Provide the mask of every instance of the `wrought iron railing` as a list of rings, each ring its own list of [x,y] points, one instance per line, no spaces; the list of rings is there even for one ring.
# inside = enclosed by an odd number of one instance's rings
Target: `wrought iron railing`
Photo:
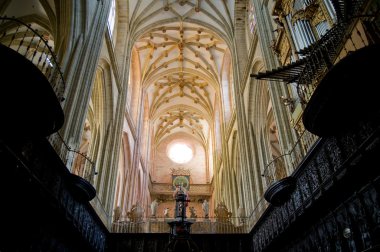
[[[51,137],[55,143],[59,142],[60,144],[64,146],[64,151],[61,151],[61,156],[60,154],[61,159],[65,162],[66,166],[72,167],[72,172],[88,181],[89,182],[94,185],[94,179],[97,174],[95,162],[90,159],[86,154],[74,149],[67,144],[62,137],[58,131]],[[79,168],[74,171],[73,168],[75,167]]]
[[[74,153],[72,160],[73,160],[72,167],[79,167],[81,168],[76,171],[77,175],[85,179],[91,183],[92,184],[94,184],[94,179],[97,174],[95,163],[88,157],[87,157],[85,153],[82,153],[78,151],[70,149],[69,151],[73,153]]]
[[[57,97],[60,102],[64,101],[65,82],[63,76],[58,60],[53,48],[54,45],[48,33],[37,29],[38,24],[28,24],[16,18],[4,17],[0,17],[0,43],[17,52],[35,65],[45,76],[51,85]]]
[[[191,229],[191,233],[196,234],[225,234],[248,233],[251,228],[249,225],[249,217],[232,217],[227,221],[222,221],[216,218],[187,218],[187,221],[193,222]],[[173,221],[173,218],[145,218],[140,221],[136,222],[131,221],[127,219],[125,220],[114,222],[112,224],[112,232],[117,233],[169,233],[170,229],[168,222]]]
[[[265,179],[268,186],[273,183],[285,177],[290,175],[301,163],[306,155],[311,150],[313,146],[319,138],[318,136],[314,135],[306,130],[304,130],[290,151],[282,155],[275,158],[268,163],[265,168],[262,175]]]

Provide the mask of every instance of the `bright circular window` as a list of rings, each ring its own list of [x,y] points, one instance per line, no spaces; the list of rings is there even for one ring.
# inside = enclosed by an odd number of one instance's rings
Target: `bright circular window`
[[[193,157],[193,152],[192,148],[188,145],[182,142],[174,142],[168,146],[168,153],[167,151],[168,156],[173,162],[181,164],[189,162]]]

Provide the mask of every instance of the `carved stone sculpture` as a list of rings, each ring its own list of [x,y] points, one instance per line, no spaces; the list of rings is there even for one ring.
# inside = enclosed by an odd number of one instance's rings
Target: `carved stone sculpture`
[[[158,206],[158,202],[156,198],[154,201],[152,201],[150,208],[151,206],[151,217],[156,217],[157,208]]]
[[[127,216],[131,222],[141,222],[143,218],[144,209],[141,207],[139,203],[135,203],[137,204],[134,204],[129,212],[127,212]]]
[[[120,206],[117,206],[114,210],[113,222],[118,222],[120,220],[121,214],[121,210]]]
[[[168,218],[169,216],[169,211],[170,209],[169,208],[165,208],[164,211],[164,218]]]
[[[245,211],[243,206],[239,206],[238,211],[239,222],[242,223],[246,222],[245,221]]]
[[[202,209],[204,213],[205,218],[208,218],[209,216],[209,205],[206,199],[205,199],[202,204]]]
[[[214,211],[216,218],[217,222],[229,222],[232,215],[232,212],[229,212],[226,206],[222,201],[221,203],[219,203]]]
[[[194,207],[189,207],[190,211],[190,218],[197,218],[196,211]]]

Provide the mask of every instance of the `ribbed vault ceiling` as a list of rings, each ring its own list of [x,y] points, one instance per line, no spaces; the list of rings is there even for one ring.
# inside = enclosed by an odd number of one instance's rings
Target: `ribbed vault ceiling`
[[[231,111],[231,108],[221,106],[230,106],[230,102],[224,103],[223,99],[229,96],[230,89],[226,88],[230,80],[231,59],[229,49],[232,44],[235,0],[130,0],[127,8],[122,8],[128,10],[129,29],[134,49],[137,53],[140,66],[141,82],[143,86],[145,108],[148,108],[152,150],[157,153],[153,168],[153,181],[165,183],[172,164],[163,157],[167,144],[176,139],[184,139],[195,148],[201,148],[194,158],[186,167],[191,170],[195,183],[205,183],[211,180],[212,172],[207,172],[213,169],[211,161],[215,152],[215,143],[222,141],[219,133],[215,131],[215,127],[220,127],[223,117],[216,116],[217,111]],[[218,122],[213,121],[217,118]]]
[[[220,95],[221,79],[226,52],[228,48],[227,43],[231,36],[234,1],[180,0],[152,0],[138,1],[129,1],[130,26],[135,35],[135,47],[138,52],[141,70],[141,78],[149,104],[150,117],[154,128],[154,139],[157,144],[168,135],[183,132],[194,135],[201,143],[205,145],[211,131],[214,115],[216,96]]]

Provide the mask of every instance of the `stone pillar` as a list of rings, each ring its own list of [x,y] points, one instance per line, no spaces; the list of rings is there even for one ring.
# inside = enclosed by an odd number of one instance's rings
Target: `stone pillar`
[[[88,105],[91,95],[94,77],[106,27],[110,5],[110,1],[91,1],[86,4],[81,1],[73,1],[61,1],[58,7],[59,11],[57,18],[58,27],[57,36],[59,43],[57,47],[57,53],[62,62],[62,67],[66,83],[66,89],[64,95],[66,99],[63,106],[65,117],[65,123],[60,132],[66,142],[70,147],[75,149],[79,146],[87,111]]]
[[[268,81],[270,97],[272,102],[275,121],[278,128],[279,143],[283,153],[287,153],[294,144],[296,140],[295,132],[290,125],[290,116],[280,97],[287,94],[286,85],[279,82],[273,82]],[[253,0],[256,11],[257,19],[257,27],[259,34],[259,39],[261,46],[263,57],[267,71],[279,67],[278,62],[269,46],[274,38],[274,34],[271,31],[275,30],[272,24],[272,17],[268,10],[268,6],[264,5],[258,0]]]

